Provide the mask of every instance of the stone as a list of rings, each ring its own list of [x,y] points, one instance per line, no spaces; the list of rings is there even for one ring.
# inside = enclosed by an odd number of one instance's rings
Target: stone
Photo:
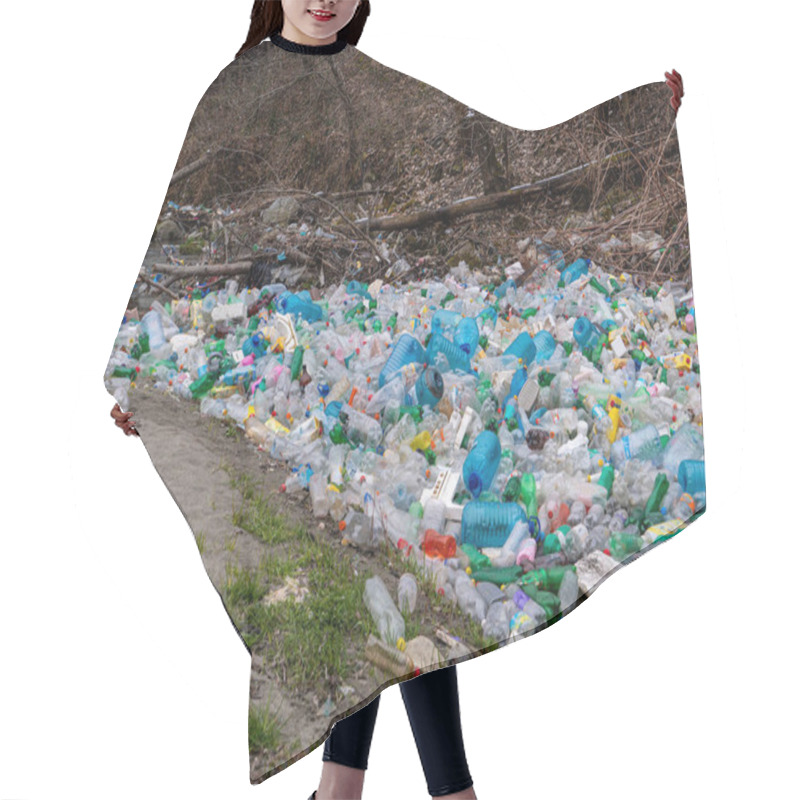
[[[580,559],[575,565],[578,578],[579,594],[588,594],[612,571],[618,566],[618,562],[601,550],[597,550]]]

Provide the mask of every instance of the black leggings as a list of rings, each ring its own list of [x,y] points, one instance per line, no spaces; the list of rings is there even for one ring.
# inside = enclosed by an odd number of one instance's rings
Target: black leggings
[[[466,759],[462,735],[456,669],[454,664],[400,683],[400,688],[422,765],[430,795],[434,797],[461,791],[473,785]],[[366,706],[336,723],[324,745],[322,759],[362,770],[366,769],[381,694]]]

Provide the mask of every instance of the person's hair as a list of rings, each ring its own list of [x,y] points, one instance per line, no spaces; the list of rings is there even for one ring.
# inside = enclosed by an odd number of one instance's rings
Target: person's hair
[[[245,42],[237,53],[236,57],[259,44],[265,39],[282,31],[284,20],[283,8],[280,0],[255,0],[253,4],[250,27]],[[367,18],[370,12],[369,0],[361,0],[352,19],[337,33],[337,40],[344,39],[351,45],[357,45]]]

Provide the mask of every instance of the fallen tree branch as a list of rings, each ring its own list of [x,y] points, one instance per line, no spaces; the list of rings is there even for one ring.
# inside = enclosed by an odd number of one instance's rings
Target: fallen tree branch
[[[163,292],[175,300],[179,300],[180,296],[166,286],[158,283],[152,280],[141,271],[139,274],[139,279],[159,291]]]
[[[370,230],[380,230],[389,231],[420,227],[437,222],[449,222],[467,215],[493,210],[509,205],[522,202],[555,187],[559,188],[572,184],[580,172],[599,163],[622,156],[630,155],[631,151],[626,149],[608,155],[596,162],[589,162],[570,169],[560,174],[539,180],[533,183],[522,184],[506,191],[494,193],[480,197],[469,197],[437,209],[418,212],[403,216],[395,215],[371,219],[367,218],[356,220],[353,224],[361,228],[368,226]]]
[[[175,183],[187,177],[200,169],[212,160],[222,148],[208,149],[205,154],[195,161],[175,172],[168,183],[170,187]]]

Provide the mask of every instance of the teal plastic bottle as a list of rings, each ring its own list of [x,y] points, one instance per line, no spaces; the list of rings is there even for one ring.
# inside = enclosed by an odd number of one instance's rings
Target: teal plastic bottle
[[[474,500],[465,504],[462,516],[461,538],[463,544],[470,544],[477,548],[490,547],[503,547],[517,522],[528,521],[524,510],[518,503],[506,503],[484,502]]]
[[[404,333],[398,339],[387,361],[379,375],[379,387],[383,387],[387,381],[394,377],[400,369],[411,363],[427,363],[426,353],[421,343],[414,337],[408,333]]]
[[[478,497],[484,491],[489,489],[499,466],[501,455],[501,448],[499,438],[493,431],[484,430],[477,437],[464,463],[462,474],[465,485],[474,497]]]
[[[504,354],[514,356],[522,360],[523,364],[527,367],[536,357],[536,346],[530,334],[526,332],[522,332],[513,341],[506,350]]]
[[[470,356],[463,350],[454,343],[448,340],[442,334],[434,333],[431,337],[427,349],[427,361],[432,364],[436,363],[437,356],[441,353],[443,353],[451,371],[471,372],[470,360]]]

